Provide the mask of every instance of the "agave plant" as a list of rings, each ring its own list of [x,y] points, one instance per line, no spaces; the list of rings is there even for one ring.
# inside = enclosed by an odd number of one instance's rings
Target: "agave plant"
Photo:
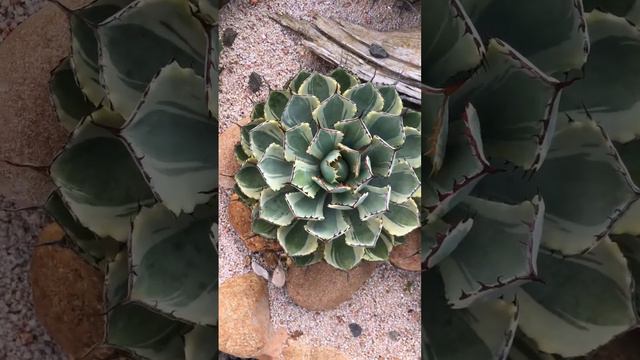
[[[67,242],[89,262],[105,272],[105,328],[103,345],[124,350],[138,357],[152,359],[210,359],[217,355],[217,260],[216,243],[217,195],[217,57],[218,51],[217,2],[176,0],[97,0],[73,12],[63,7],[70,19],[72,44],[71,53],[51,74],[51,95],[60,121],[71,133],[69,141],[50,166],[50,174],[56,188],[45,207],[65,231]]]
[[[423,300],[425,304],[423,327],[423,351],[427,359],[550,359],[583,356],[638,324],[637,291],[633,285],[640,258],[638,203],[640,178],[640,105],[640,31],[634,22],[639,20],[640,1],[558,0],[522,1],[504,0],[430,0],[423,35],[424,84],[423,101],[427,127],[425,150],[427,181],[423,203]]]
[[[402,100],[393,86],[377,86],[370,82],[362,83],[352,74],[340,68],[326,75],[301,71],[288,82],[284,90],[270,92],[266,101],[255,106],[250,123],[242,127],[240,142],[235,147],[236,157],[242,166],[235,176],[237,193],[253,208],[252,225],[253,232],[268,239],[277,239],[285,252],[301,265],[307,265],[323,258],[332,266],[346,270],[353,268],[362,260],[377,261],[386,260],[392,247],[411,231],[419,227],[418,207],[414,199],[420,198],[420,153],[421,114],[403,106]]]

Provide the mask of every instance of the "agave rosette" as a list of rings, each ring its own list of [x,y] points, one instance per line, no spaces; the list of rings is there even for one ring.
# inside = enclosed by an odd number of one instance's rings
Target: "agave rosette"
[[[540,1],[482,0],[429,0],[423,32],[423,83],[423,105],[426,116],[425,158],[427,179],[422,200],[423,267],[427,269],[422,282],[425,309],[423,325],[423,352],[427,359],[547,359],[583,356],[637,325],[636,291],[633,285],[640,253],[638,215],[640,144],[638,137],[640,126],[640,31],[637,26],[639,1],[544,0]]]
[[[57,188],[46,203],[46,209],[65,231],[67,243],[90,263],[105,273],[104,299],[105,329],[103,342],[97,345],[123,349],[138,358],[192,360],[217,356],[217,255],[216,251],[217,215],[217,57],[218,51],[217,2],[176,0],[97,0],[77,10],[65,10],[70,18],[72,43],[71,54],[51,73],[51,97],[62,125],[71,131],[70,139],[50,167],[51,177]]]
[[[236,146],[236,157],[242,165],[235,176],[238,192],[253,209],[252,229],[257,234],[269,239],[277,239],[287,254],[301,265],[310,264],[323,258],[334,267],[346,270],[353,268],[363,259],[374,261],[386,260],[393,245],[419,226],[417,199],[419,195],[421,114],[404,107],[398,92],[391,86],[377,86],[370,82],[362,83],[353,75],[342,69],[337,69],[327,75],[302,71],[289,81],[285,90],[271,92],[265,102],[256,105],[252,113],[251,122],[242,128],[240,141]]]

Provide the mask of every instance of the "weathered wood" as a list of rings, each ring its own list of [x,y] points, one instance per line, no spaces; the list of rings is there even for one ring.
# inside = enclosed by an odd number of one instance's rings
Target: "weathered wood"
[[[288,15],[278,14],[270,17],[284,26],[293,30],[302,35],[304,45],[317,55],[330,62],[340,66],[352,72],[361,79],[387,85],[395,85],[404,99],[415,104],[421,104],[421,65],[420,42],[421,36],[419,30],[404,32],[380,32],[343,21],[339,21],[320,16],[315,16],[312,22],[297,20]],[[369,52],[370,44],[377,44],[383,47],[389,56],[385,58],[374,58]]]

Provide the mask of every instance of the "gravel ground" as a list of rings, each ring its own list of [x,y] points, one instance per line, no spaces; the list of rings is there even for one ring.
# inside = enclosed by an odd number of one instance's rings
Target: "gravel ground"
[[[8,34],[23,21],[32,14],[39,10],[44,2],[43,0],[0,0],[0,41],[7,37]]]
[[[42,211],[25,211],[17,213],[11,213],[0,211],[0,290],[0,323],[0,359],[23,360],[31,359],[38,360],[56,360],[65,358],[58,347],[50,338],[36,319],[31,299],[32,295],[29,280],[30,257],[39,232],[45,222],[46,217]],[[13,205],[0,196],[0,208],[9,208]]]
[[[39,232],[45,222],[45,215],[40,211],[27,211],[16,213],[9,213],[0,211],[0,290],[0,349],[0,359],[14,360],[61,360],[65,358],[58,346],[52,341],[44,329],[36,319],[32,303],[32,295],[29,280],[30,257]],[[6,38],[10,32],[29,16],[41,8],[43,0],[0,0],[0,42]],[[13,206],[0,195],[0,208],[9,208]]]
[[[273,89],[281,88],[287,80],[301,68],[326,71],[332,68],[303,47],[295,34],[281,27],[266,16],[270,13],[283,12],[302,19],[309,19],[313,13],[339,17],[378,30],[393,30],[420,26],[419,15],[407,7],[402,8],[403,0],[334,0],[330,1],[292,0],[261,0],[254,7],[247,1],[233,0],[221,13],[221,33],[228,27],[239,33],[232,46],[224,49],[221,56],[220,113],[221,121],[220,132],[251,113],[252,104],[265,99],[269,86]],[[374,274],[350,300],[334,310],[325,312],[311,312],[296,306],[288,297],[285,290],[270,285],[270,300],[272,320],[275,325],[285,327],[290,334],[303,334],[299,340],[310,344],[336,347],[354,359],[420,359],[420,274],[401,271],[389,265],[378,267]],[[226,210],[231,192],[222,189],[220,199],[220,282],[232,276],[251,271],[248,260],[249,254],[237,237],[229,222]],[[248,77],[254,71],[263,77],[265,86],[255,94],[249,90]],[[352,322],[362,327],[362,334],[355,338],[349,326]]]

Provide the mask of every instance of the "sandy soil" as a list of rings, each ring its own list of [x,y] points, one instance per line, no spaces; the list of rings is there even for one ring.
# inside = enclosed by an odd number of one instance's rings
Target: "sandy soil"
[[[233,0],[221,13],[221,32],[230,27],[239,34],[232,46],[224,49],[221,58],[220,113],[221,121],[220,132],[250,114],[253,103],[264,100],[270,87],[274,89],[281,88],[287,80],[301,68],[324,71],[333,68],[312,54],[301,45],[299,37],[290,31],[282,28],[266,16],[270,13],[285,13],[307,20],[314,13],[341,18],[378,30],[391,30],[417,27],[420,23],[419,15],[410,8],[402,6],[403,0],[352,0],[322,1],[300,0],[261,0],[254,7],[246,1]],[[273,323],[287,329],[290,334],[302,334],[299,340],[312,344],[337,347],[354,359],[420,359],[420,274],[401,271],[389,265],[378,267],[374,274],[355,295],[353,299],[343,304],[337,309],[325,312],[310,312],[293,304],[284,290],[270,285],[270,299]],[[220,198],[220,282],[232,276],[251,271],[247,261],[249,255],[230,225],[226,211],[229,201],[230,191],[222,190]],[[255,94],[249,90],[248,77],[254,71],[264,78],[265,86]],[[362,334],[355,338],[349,328],[350,323],[357,323],[362,329]]]

